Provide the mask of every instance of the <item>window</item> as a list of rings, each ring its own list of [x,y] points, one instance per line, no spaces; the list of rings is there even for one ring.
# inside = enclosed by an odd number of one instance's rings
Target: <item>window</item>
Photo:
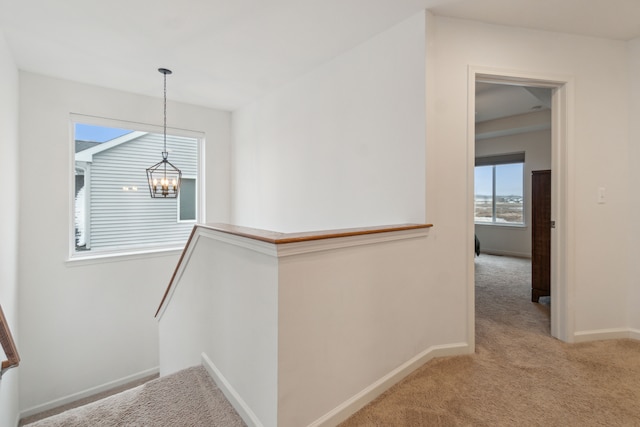
[[[524,171],[524,153],[515,153],[502,155],[478,158],[476,159],[475,176],[475,222],[481,224],[524,225],[525,221],[524,214],[524,193],[523,189]]]
[[[183,177],[179,197],[171,199],[154,199],[150,197],[147,181],[146,169],[161,160],[164,141],[163,133],[147,126],[128,123],[124,126],[112,121],[94,119],[87,123],[81,121],[85,116],[72,117],[73,126],[74,164],[73,196],[72,258],[176,248],[184,245],[191,231],[194,222],[198,220],[198,197],[199,155],[202,136],[194,132],[167,133],[168,160],[182,171]]]
[[[196,221],[196,178],[184,178],[183,176],[181,188],[179,194],[179,221]]]

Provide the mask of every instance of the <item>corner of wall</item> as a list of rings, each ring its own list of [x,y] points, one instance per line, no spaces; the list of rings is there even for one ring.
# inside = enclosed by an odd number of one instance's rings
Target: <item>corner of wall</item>
[[[15,339],[19,344],[18,335],[18,279],[17,275],[18,227],[18,200],[19,190],[11,185],[4,189],[3,198],[6,204],[0,211],[0,265],[0,302]],[[4,157],[3,178],[9,182],[18,183],[18,70],[1,30],[0,31],[0,94],[0,151]],[[5,426],[16,425],[19,418],[19,399],[18,395],[19,367],[6,373],[0,381],[0,425]]]
[[[629,238],[631,243],[627,254],[630,268],[628,290],[628,322],[631,329],[631,338],[640,339],[640,313],[637,302],[640,298],[640,280],[635,279],[640,273],[640,266],[636,261],[640,253],[640,248],[636,243],[640,234],[640,225],[632,220]],[[640,37],[627,42],[627,49],[629,73],[629,118],[637,117],[640,112],[640,77],[637,77],[640,72]],[[629,152],[630,188],[634,189],[640,177],[640,172],[637,168],[636,160],[640,154],[640,123],[636,120],[629,120]],[[640,195],[633,191],[630,195],[631,212],[636,212],[640,207]]]

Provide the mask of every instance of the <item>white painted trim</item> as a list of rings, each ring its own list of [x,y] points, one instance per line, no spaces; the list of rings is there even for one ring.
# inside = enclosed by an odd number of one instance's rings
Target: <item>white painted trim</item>
[[[534,125],[518,127],[514,128],[478,133],[475,136],[476,141],[493,138],[508,136],[537,131],[550,129],[552,124],[537,124],[539,125]]]
[[[158,248],[147,250],[133,250],[130,252],[115,252],[93,253],[87,256],[75,256],[65,261],[65,265],[68,267],[84,266],[88,265],[115,262],[119,262],[158,257],[165,256],[172,256],[179,255],[183,248],[181,247],[172,246],[165,248]]]
[[[467,158],[466,179],[467,193],[465,210],[466,217],[465,226],[467,237],[467,246],[469,250],[465,251],[466,259],[467,301],[467,339],[470,344],[473,352],[475,349],[475,253],[472,249],[475,245],[475,144],[475,98],[477,74],[472,67],[468,67],[467,98]]]
[[[556,228],[552,232],[551,298],[554,302],[551,309],[551,335],[566,342],[572,342],[575,338],[574,303],[575,259],[573,246],[569,243],[574,241],[574,227],[575,197],[573,176],[575,155],[573,155],[574,137],[573,129],[574,101],[574,76],[528,72],[473,66],[468,66],[468,146],[469,158],[468,174],[473,170],[474,160],[470,155],[475,149],[474,127],[473,119],[475,108],[475,81],[549,88],[553,89],[552,102],[552,183],[552,218],[556,223]],[[474,278],[472,273],[468,275],[468,295],[474,295]],[[468,316],[475,326],[475,304],[471,301]],[[473,177],[468,177],[468,200],[473,198]],[[473,238],[473,229],[469,234],[469,243]],[[472,216],[471,203],[468,208]]]
[[[197,230],[197,229],[188,245],[186,246],[184,256],[177,266],[177,270],[170,285],[168,292],[169,292],[163,302],[160,310],[156,317],[159,323],[162,318],[164,313],[169,304],[188,263],[193,253],[201,235]]]
[[[423,228],[419,229],[405,230],[387,232],[334,238],[277,245],[277,249],[278,257],[284,257],[307,253],[340,249],[348,247],[377,244],[393,241],[419,238],[427,236],[429,228]]]
[[[155,367],[138,373],[94,387],[63,397],[53,400],[49,402],[32,407],[25,410],[20,413],[20,419],[63,406],[85,398],[93,396],[100,393],[108,391],[121,386],[159,373],[159,367]]]
[[[334,426],[344,421],[359,410],[384,392],[432,359],[438,357],[453,356],[457,355],[470,354],[473,350],[468,343],[455,343],[457,344],[439,345],[430,347],[382,377],[361,391],[316,420],[309,424],[307,427],[323,427]]]
[[[219,388],[234,408],[249,427],[262,427],[263,425],[257,416],[234,388],[205,353],[201,353],[201,357],[203,366]]]
[[[181,279],[200,238],[204,237],[247,249],[275,257],[277,253],[276,245],[261,241],[218,231],[207,228],[206,225],[197,226],[193,236],[185,249],[186,251],[182,260],[179,265],[166,298],[165,299],[157,316],[158,323],[161,320]]]
[[[180,264],[173,281],[172,285],[157,317],[158,321],[161,319],[183,274],[198,241],[202,237],[208,238],[278,258],[300,254],[332,250],[349,247],[383,243],[392,241],[418,238],[427,236],[429,228],[396,231],[361,235],[282,244],[275,244],[219,231],[207,228],[205,224],[197,227],[191,242],[186,249],[185,255]]]
[[[572,341],[576,343],[595,341],[603,340],[624,339],[632,338],[633,333],[631,329],[617,328],[612,328],[608,329],[604,329],[587,331],[581,331],[575,333]]]
[[[640,329],[635,329],[631,328],[629,334],[629,338],[632,339],[640,341]]]
[[[197,234],[237,246],[241,247],[271,256],[284,257],[307,253],[339,249],[348,247],[382,243],[392,241],[424,237],[428,235],[429,228],[412,229],[359,235],[289,243],[283,243],[277,244],[266,242],[248,237],[241,236],[209,229],[204,226],[198,228]]]
[[[196,178],[196,208],[197,222],[203,223],[207,223],[206,208],[207,203],[206,180],[206,172],[207,168],[206,161],[206,135],[203,133],[198,140],[197,152],[198,158],[198,175]]]
[[[99,126],[127,129],[135,128],[138,131],[150,133],[157,133],[161,134],[165,131],[162,125],[158,125],[121,119],[115,119],[78,113],[70,112],[69,115],[71,125],[73,126],[77,123]],[[194,138],[205,138],[205,131],[192,130],[174,127],[167,127],[167,133],[176,136]],[[73,130],[69,134],[75,136]]]
[[[206,237],[226,243],[247,249],[267,255],[275,257],[277,253],[276,245],[271,243],[258,240],[247,237],[240,236],[215,230],[207,229],[205,225],[200,227],[198,227],[197,234]]]

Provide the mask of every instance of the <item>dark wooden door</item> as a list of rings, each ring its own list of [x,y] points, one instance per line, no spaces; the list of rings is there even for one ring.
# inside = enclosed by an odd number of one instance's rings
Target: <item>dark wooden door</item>
[[[550,295],[551,270],[550,266],[551,262],[551,170],[532,171],[532,293],[531,297],[533,302],[538,302],[540,297]]]

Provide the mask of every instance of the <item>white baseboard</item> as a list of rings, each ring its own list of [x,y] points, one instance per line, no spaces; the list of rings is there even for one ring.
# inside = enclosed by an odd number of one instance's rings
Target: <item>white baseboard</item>
[[[640,341],[640,330],[636,329],[630,329],[630,334],[629,338]]]
[[[106,383],[102,385],[90,388],[83,391],[50,401],[46,403],[34,406],[25,410],[20,412],[20,419],[27,417],[46,411],[74,402],[118,387],[141,379],[150,376],[155,375],[159,373],[159,367],[155,367],[123,378]]]
[[[308,427],[324,427],[335,426],[348,418],[385,391],[433,358],[468,354],[472,351],[467,343],[458,343],[449,345],[433,346],[414,357],[361,391],[329,412],[308,425]],[[248,426],[262,427],[263,425],[259,419],[233,387],[216,367],[206,354],[202,353],[202,364],[232,405],[238,412]]]
[[[633,338],[634,333],[632,329],[616,328],[609,329],[605,329],[588,331],[575,332],[573,342],[577,343],[602,340],[623,339]],[[635,332],[636,339],[640,338],[639,330]]]
[[[467,354],[471,353],[470,346],[466,343],[458,343],[449,345],[435,346],[430,347],[390,372],[332,410],[308,425],[308,427],[324,427],[335,426],[344,421],[360,409],[407,376],[430,360],[437,357],[451,356]]]
[[[249,427],[263,427],[263,424],[249,406],[228,381],[211,360],[205,353],[201,353],[202,364],[214,381],[218,387],[236,410],[241,417]]]
[[[481,255],[484,254],[490,255],[507,256],[521,258],[525,258],[530,259],[532,254],[528,253],[512,252],[510,251],[496,250],[489,248],[481,248]]]

